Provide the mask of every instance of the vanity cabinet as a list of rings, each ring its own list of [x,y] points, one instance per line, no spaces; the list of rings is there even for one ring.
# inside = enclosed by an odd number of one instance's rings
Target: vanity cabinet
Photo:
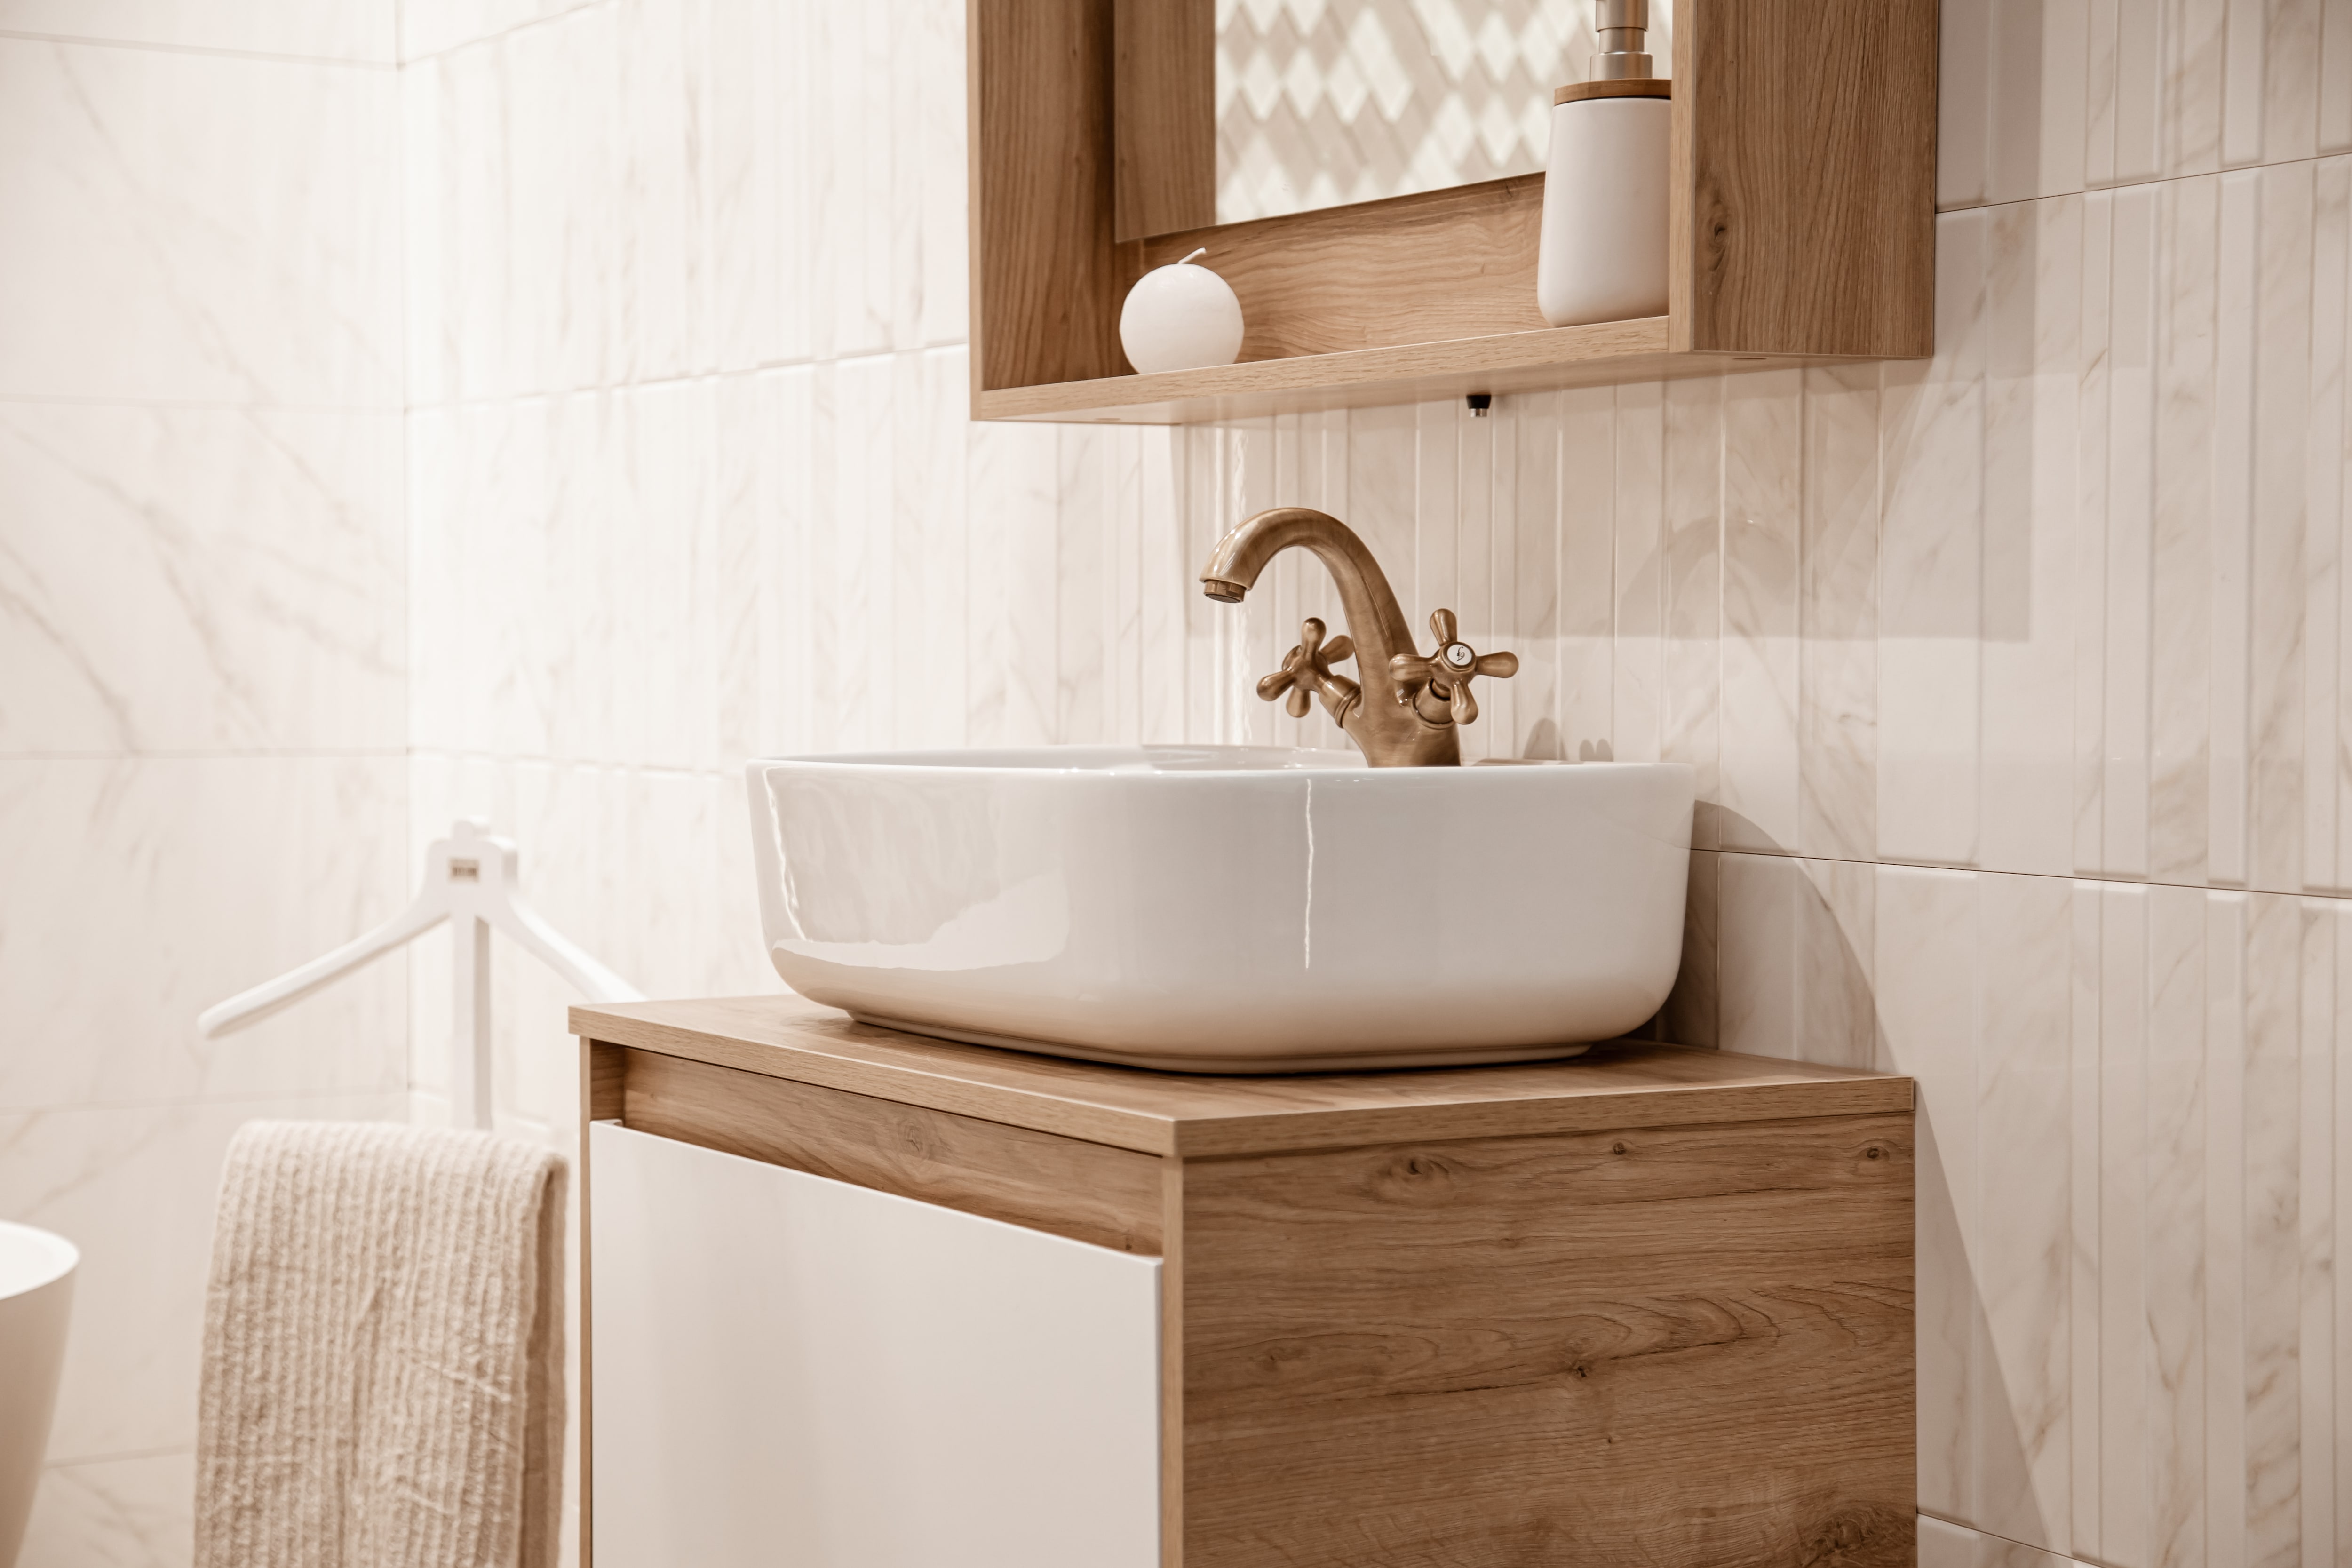
[[[1681,1568],[1906,1564],[1915,1561],[1912,1113],[1908,1079],[1664,1046],[1622,1043],[1559,1063],[1255,1079],[1169,1075],[950,1044],[866,1026],[792,997],[575,1008],[585,1076],[587,1544],[600,1568],[697,1565],[1286,1568],[1661,1563]]]

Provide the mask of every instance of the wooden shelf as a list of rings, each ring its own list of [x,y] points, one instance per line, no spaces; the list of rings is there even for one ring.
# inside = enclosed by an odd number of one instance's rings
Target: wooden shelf
[[[1213,90],[1203,51],[1172,47],[1213,28],[1213,0],[971,0],[973,416],[976,419],[1169,424],[1674,378],[1854,360],[1926,357],[1933,352],[1936,0],[1683,0],[1675,26],[1667,316],[1552,330],[1534,309],[1542,178],[1534,175],[1247,223],[1122,237],[1150,222],[1202,216],[1213,182],[1213,117],[1198,100]],[[1241,299],[1247,328],[1241,363],[1155,375],[1128,374],[1116,324],[1127,290],[1143,272],[1202,247]],[[1160,41],[1142,55],[1117,46],[1128,27]]]
[[[1753,371],[1834,363],[1841,357],[1671,352],[1666,317],[1595,326],[1552,329],[1244,363],[1214,368],[982,391],[975,398],[975,417],[994,420],[1153,424],[1181,424],[1259,417],[1272,414],[1437,401],[1475,393],[1504,394],[1690,377],[1732,370]]]

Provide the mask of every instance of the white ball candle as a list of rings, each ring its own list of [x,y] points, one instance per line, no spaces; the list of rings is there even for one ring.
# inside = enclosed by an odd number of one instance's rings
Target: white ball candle
[[[1237,359],[1244,333],[1240,303],[1230,285],[1212,270],[1191,264],[1205,247],[1175,263],[1148,271],[1129,292],[1122,311],[1119,334],[1129,363],[1141,374],[1230,364]]]

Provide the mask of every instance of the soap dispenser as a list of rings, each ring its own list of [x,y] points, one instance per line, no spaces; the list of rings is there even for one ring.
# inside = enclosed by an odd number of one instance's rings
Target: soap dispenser
[[[1599,50],[1591,81],[1559,88],[1555,95],[1539,245],[1537,300],[1543,317],[1555,327],[1663,315],[1666,312],[1671,80],[1653,75],[1653,58],[1645,50],[1650,0],[1593,0]]]

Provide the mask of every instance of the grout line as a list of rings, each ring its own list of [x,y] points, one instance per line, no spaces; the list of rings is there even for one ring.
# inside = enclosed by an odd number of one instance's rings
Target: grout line
[[[0,39],[184,55],[281,64],[344,68],[369,70],[392,71],[397,69],[397,61],[306,55],[132,39],[122,39],[0,28]]]
[[[899,348],[872,350],[842,355],[763,361],[734,369],[693,371],[640,380],[537,388],[477,397],[408,404],[400,411],[410,414],[460,412],[582,396],[623,394],[635,391],[712,384],[790,370],[845,367],[969,348],[969,339],[952,339]]]
[[[45,1460],[43,1469],[54,1469],[99,1464],[193,1454],[194,1447],[192,1443],[127,1451],[79,1455]]]
[[[2352,159],[2352,147],[2291,159],[2263,160],[2184,174],[2096,184],[2087,184],[2077,189],[1990,201],[1968,203],[1936,208],[1937,216],[1985,211],[1999,207],[2063,199],[2220,176],[2235,173],[2321,163],[2335,159]]]
[[[414,56],[401,55],[396,64],[404,71],[411,66],[429,64],[467,49],[499,41],[529,30],[551,24],[606,4],[609,0],[581,0],[559,10],[517,23],[498,31],[463,39],[437,49]],[[399,39],[396,34],[395,46],[397,51]]]
[[[331,749],[179,750],[0,752],[0,767],[60,762],[103,763],[298,761],[399,760],[413,755],[415,748],[404,745],[375,748]]]
[[[1924,860],[1873,859],[1805,854],[1791,850],[1717,847],[1711,853],[1740,855],[1756,858],[1771,858],[1896,868],[1952,871],[1979,876],[2030,877],[2061,881],[2095,883],[2102,886],[2166,888],[2208,893],[2241,893],[2271,897],[2352,900],[2352,889],[2317,890],[2273,889],[2249,885],[2189,882],[2083,872],[2063,873]]]
[[[2016,1540],[1921,1508],[1916,1510],[1920,1517],[1969,1531],[1982,1538],[2034,1552],[2063,1564],[2079,1564],[2083,1568],[2114,1568],[2111,1564],[2067,1552],[2060,1552]]]
[[[626,772],[654,777],[725,781],[740,777],[740,764],[712,768],[683,763],[651,763],[539,753],[507,753],[415,746],[407,752],[412,760],[432,760],[451,763],[487,763],[495,766],[519,765]],[[781,752],[762,755],[790,755],[794,753]]]
[[[297,1102],[337,1101],[398,1097],[409,1093],[406,1076],[407,1060],[401,1047],[387,1042],[368,1048],[400,1058],[395,1064],[401,1070],[397,1081],[376,1087],[295,1087],[267,1091],[201,1093],[158,1098],[81,1100],[0,1106],[0,1121],[21,1121],[47,1116],[172,1110],[245,1105],[266,1106]],[[395,988],[396,994],[405,994],[405,984]]]
[[[217,400],[73,395],[49,395],[0,391],[0,405],[50,405],[122,409],[224,412],[252,415],[299,413],[343,416],[396,417],[407,412],[405,405],[355,405],[323,404],[288,404]]]

